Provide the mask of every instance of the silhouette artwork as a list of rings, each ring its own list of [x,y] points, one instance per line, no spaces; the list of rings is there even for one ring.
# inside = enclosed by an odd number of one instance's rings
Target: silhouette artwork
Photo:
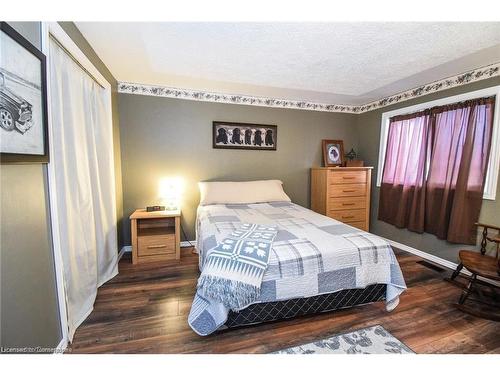
[[[261,146],[262,144],[262,131],[260,130],[256,130],[254,137],[254,145]]]
[[[241,133],[239,128],[234,128],[232,136],[231,143],[236,144],[241,144]]]
[[[227,144],[228,142],[228,138],[226,129],[222,128],[219,128],[217,132],[218,132],[217,139],[216,137],[216,142],[219,143]]]
[[[252,131],[251,129],[247,129],[245,130],[244,143],[247,145],[251,145]]]
[[[277,126],[275,125],[254,124],[230,122],[224,122],[214,121],[212,136],[213,148],[237,149],[258,150],[277,150]]]
[[[267,129],[269,130],[266,130],[265,143],[267,145],[272,146],[274,144],[273,137],[273,131],[271,129]]]

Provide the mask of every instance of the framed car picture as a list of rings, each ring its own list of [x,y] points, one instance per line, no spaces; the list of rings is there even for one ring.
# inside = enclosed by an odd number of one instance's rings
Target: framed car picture
[[[325,167],[338,166],[342,166],[344,162],[344,149],[342,140],[322,140],[323,155],[324,163]]]
[[[47,122],[46,56],[4,21],[0,23],[0,80],[0,157],[1,163],[45,163],[49,162]]]
[[[212,133],[213,141],[213,148],[237,149],[258,150],[277,150],[277,125],[250,124],[248,123],[226,122],[214,121]]]

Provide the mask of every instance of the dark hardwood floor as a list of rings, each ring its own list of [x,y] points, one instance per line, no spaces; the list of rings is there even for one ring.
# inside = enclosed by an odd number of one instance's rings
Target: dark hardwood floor
[[[374,325],[380,324],[418,353],[500,353],[500,323],[469,316],[453,307],[460,294],[460,289],[442,280],[450,271],[440,272],[420,264],[421,258],[400,251],[396,252],[409,289],[401,296],[400,305],[391,313],[386,312],[383,303],[379,303],[289,320],[218,332],[208,337],[200,337],[190,329],[187,320],[198,276],[197,255],[191,253],[191,248],[183,249],[181,262],[169,265],[164,263],[133,266],[128,257],[120,261],[120,274],[99,289],[94,311],[77,330],[70,351],[74,353],[265,353],[313,341],[336,334]]]

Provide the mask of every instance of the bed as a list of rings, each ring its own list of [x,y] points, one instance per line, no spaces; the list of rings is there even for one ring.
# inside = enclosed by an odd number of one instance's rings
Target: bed
[[[251,203],[211,203],[198,206],[196,225],[200,272],[212,249],[228,235],[243,223],[274,225],[278,228],[269,257],[268,265],[262,280],[260,297],[257,301],[236,311],[232,311],[220,303],[205,297],[198,291],[195,296],[188,320],[193,330],[200,335],[207,335],[221,329],[334,310],[377,301],[385,301],[387,311],[391,311],[399,304],[399,296],[406,288],[401,270],[391,247],[384,239],[319,214],[293,203],[287,197],[278,201]]]

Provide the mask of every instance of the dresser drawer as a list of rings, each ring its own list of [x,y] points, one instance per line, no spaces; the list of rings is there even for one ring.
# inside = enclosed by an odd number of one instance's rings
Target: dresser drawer
[[[145,236],[138,237],[138,257],[144,256],[166,254],[174,254],[176,249],[175,246],[175,234],[169,234],[165,235]]]
[[[329,215],[328,216],[334,219],[344,222],[351,222],[362,221],[366,219],[366,210],[364,209],[358,209],[354,210],[347,210],[329,211]]]
[[[366,192],[366,184],[341,184],[337,185],[329,185],[329,197],[344,197],[361,196],[365,196]]]
[[[336,210],[357,209],[366,208],[366,197],[340,197],[335,198],[331,197],[328,200],[328,210]]]
[[[367,176],[365,171],[337,171],[331,170],[329,174],[329,184],[349,184],[360,183],[365,184],[367,181]]]
[[[349,225],[357,228],[364,231],[368,231],[367,221],[360,221],[358,222],[352,222],[346,223]]]

